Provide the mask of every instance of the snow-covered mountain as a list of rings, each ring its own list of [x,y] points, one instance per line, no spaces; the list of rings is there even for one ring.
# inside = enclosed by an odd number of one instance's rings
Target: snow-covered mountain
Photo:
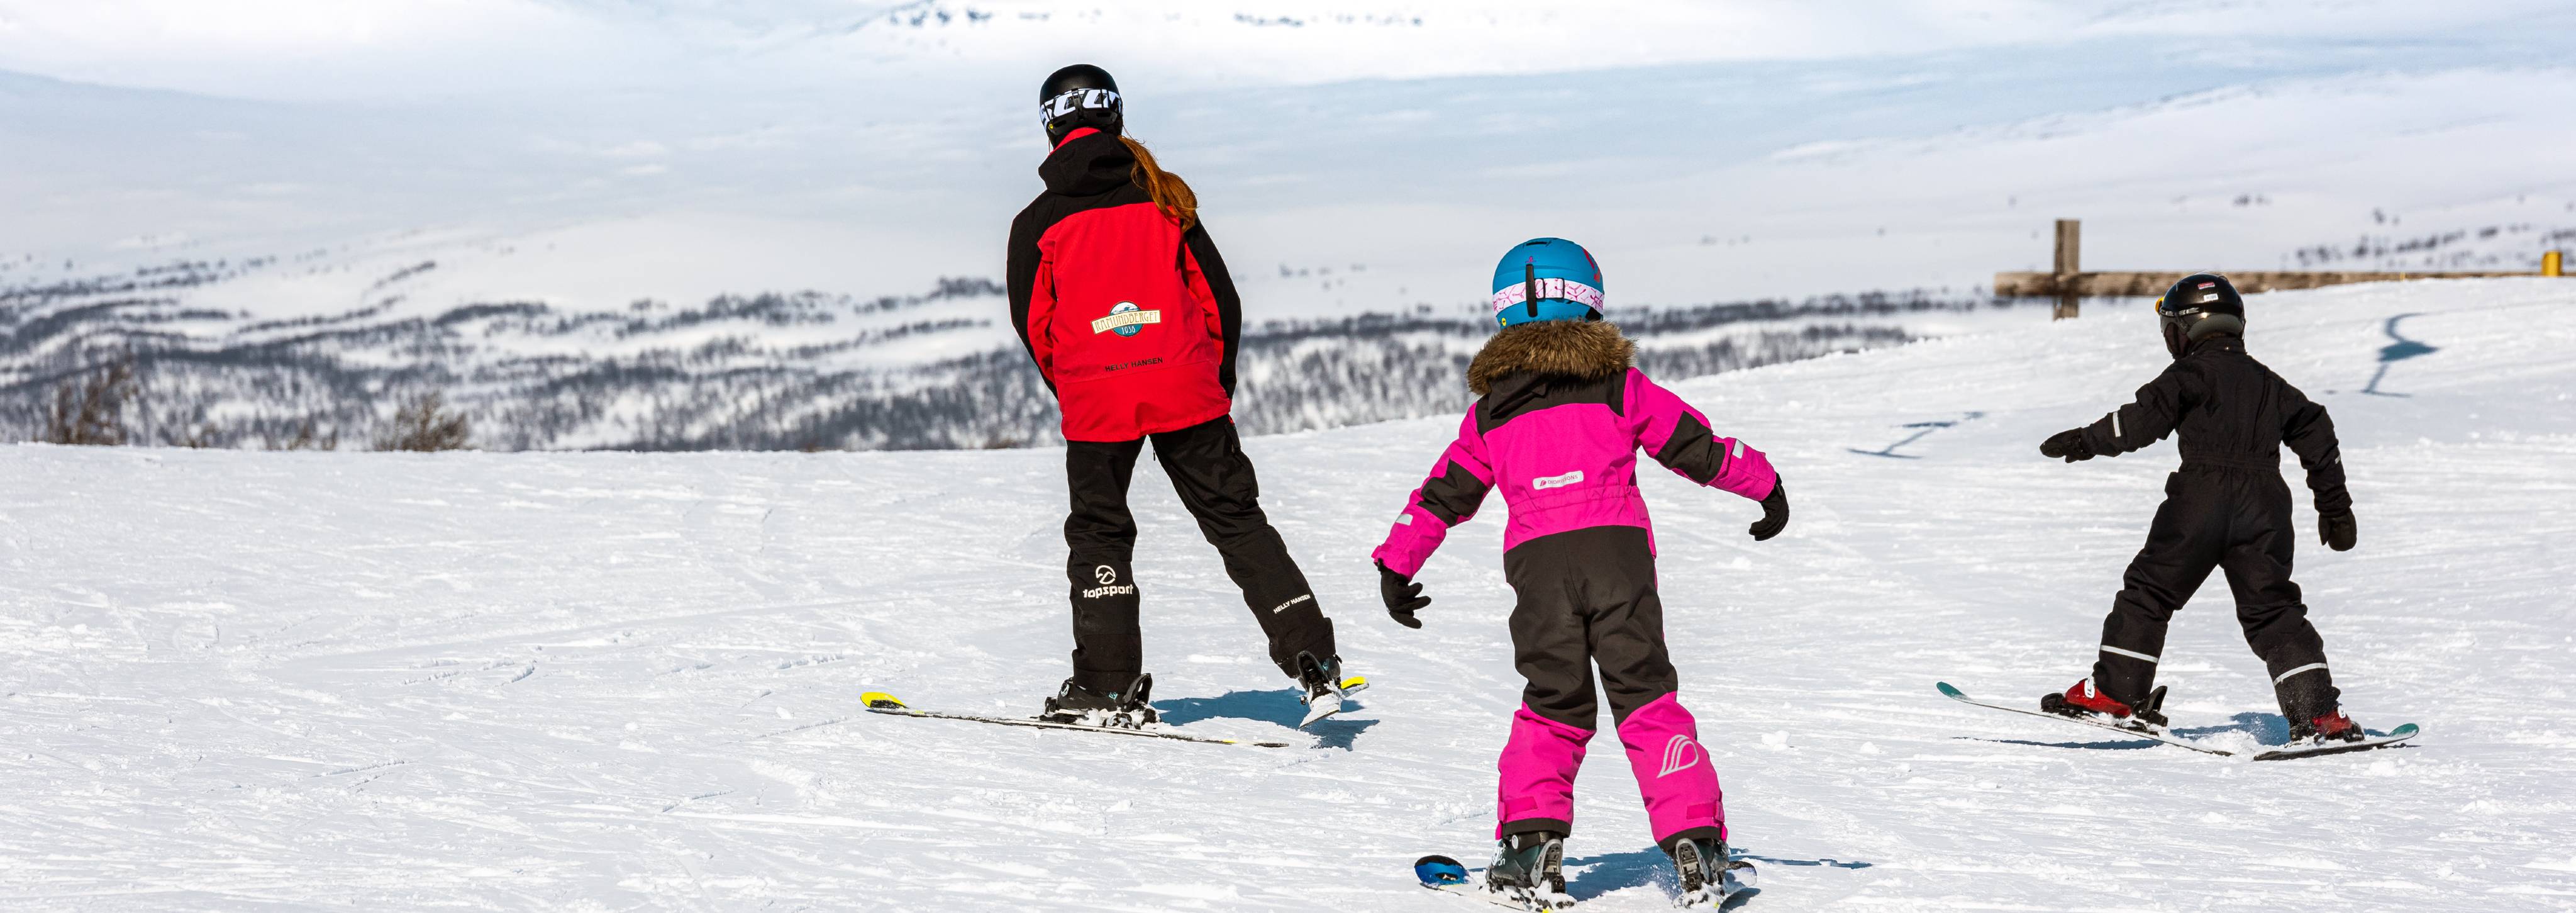
[[[1480,862],[1491,830],[1492,766],[1520,687],[1507,645],[1499,502],[1454,535],[1423,575],[1435,600],[1414,632],[1381,618],[1367,552],[1455,427],[1446,417],[1247,439],[1269,508],[1372,689],[1359,710],[1305,733],[1219,563],[1147,461],[1135,485],[1149,664],[1164,717],[1191,732],[1288,740],[1286,750],[1171,744],[865,715],[855,696],[882,688],[924,707],[1028,713],[1065,672],[1061,451],[818,454],[280,453],[0,446],[1,905],[53,910],[420,909],[1298,910],[1464,910],[1413,886],[1409,863],[1432,851]],[[1938,679],[1996,698],[2031,699],[2084,673],[2104,611],[2176,459],[2171,445],[2069,467],[2033,452],[2048,433],[2098,417],[2166,363],[2148,314],[2131,307],[1676,383],[1716,424],[1768,450],[1792,484],[1794,517],[1781,539],[1748,541],[1751,505],[1648,471],[1673,653],[1737,835],[1764,878],[1742,910],[2556,910],[2576,891],[2576,791],[2564,774],[2576,737],[2567,568],[2575,565],[2576,283],[2533,279],[2361,286],[2253,298],[2250,350],[2332,410],[2358,505],[2360,548],[2328,553],[2300,507],[2298,574],[2352,713],[2368,727],[2421,723],[2415,748],[2284,763],[2244,763],[1956,705],[1931,692]],[[2161,672],[2183,733],[2240,748],[2284,739],[2265,678],[2214,579],[2176,619]],[[1619,753],[1597,740],[1577,792],[1572,891],[1599,913],[1669,909],[1669,891]]]

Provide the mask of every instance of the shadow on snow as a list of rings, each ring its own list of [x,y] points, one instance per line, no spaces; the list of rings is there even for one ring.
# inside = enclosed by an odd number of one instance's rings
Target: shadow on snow
[[[1659,848],[1644,848],[1630,851],[1569,858],[1564,861],[1568,870],[1567,893],[1580,901],[1589,901],[1610,893],[1635,887],[1652,885],[1668,896],[1678,896],[1680,888],[1670,860]],[[1828,858],[1808,859],[1776,858],[1737,851],[1732,856],[1766,865],[1862,869],[1872,867],[1871,863]],[[1729,897],[1724,909],[1735,909],[1759,894],[1761,889],[1756,886]]]
[[[2241,712],[2232,717],[2230,723],[2224,725],[2178,728],[2170,730],[2175,735],[2197,740],[2216,735],[2239,732],[2250,733],[2259,745],[2270,746],[2284,745],[2291,741],[2288,720],[2277,713]]]
[[[1970,411],[1958,420],[1940,420],[1911,423],[1899,426],[1906,429],[1915,429],[1915,433],[1874,451],[1855,448],[1846,448],[1849,452],[1862,455],[1901,459],[1920,459],[1915,455],[1896,453],[1897,449],[1912,443],[1939,430],[1952,427],[1962,423],[1982,418],[1984,414],[1978,411]]]
[[[2422,316],[2415,312],[2390,317],[2383,326],[2383,332],[2393,341],[2378,352],[2379,368],[2362,392],[2369,395],[2407,398],[2412,394],[2392,393],[2379,390],[2379,384],[2387,375],[2393,363],[2440,351],[2435,346],[2402,337],[2397,331],[2399,322],[2409,317]]]
[[[2241,732],[2251,734],[2257,743],[2268,747],[2287,744],[2290,739],[2287,720],[2277,713],[2244,712],[2233,715],[2229,723],[2209,726],[2173,727],[2168,730],[2172,735],[2197,741],[2213,736]],[[1968,736],[1958,736],[1962,739],[2038,747],[2102,750],[2137,750],[2153,748],[2161,743],[2143,737],[2123,738],[2106,741],[2071,741],[2053,742]]]
[[[1154,705],[1164,723],[1177,726],[1214,718],[1244,719],[1271,723],[1296,730],[1304,716],[1305,706],[1295,688],[1257,691],[1236,690],[1217,697],[1180,698],[1155,701]],[[1350,750],[1361,733],[1377,724],[1377,720],[1351,720],[1336,716],[1299,730],[1318,738],[1318,747]],[[1361,709],[1355,699],[1353,709]]]

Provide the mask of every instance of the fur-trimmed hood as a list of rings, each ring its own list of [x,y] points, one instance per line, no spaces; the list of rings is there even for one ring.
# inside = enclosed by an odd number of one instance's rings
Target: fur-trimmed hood
[[[1568,321],[1552,320],[1519,324],[1499,330],[1470,362],[1467,379],[1471,391],[1480,396],[1489,395],[1498,380],[1517,373],[1595,380],[1621,374],[1632,366],[1634,346],[1614,324],[1604,321]]]

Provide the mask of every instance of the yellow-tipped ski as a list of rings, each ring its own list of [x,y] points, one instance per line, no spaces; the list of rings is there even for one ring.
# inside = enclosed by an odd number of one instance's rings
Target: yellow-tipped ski
[[[1365,689],[1370,685],[1364,676],[1350,676],[1341,681],[1340,686],[1344,694],[1354,693]]]
[[[910,709],[908,706],[890,694],[883,692],[866,692],[860,696],[863,706],[873,709],[888,710]]]

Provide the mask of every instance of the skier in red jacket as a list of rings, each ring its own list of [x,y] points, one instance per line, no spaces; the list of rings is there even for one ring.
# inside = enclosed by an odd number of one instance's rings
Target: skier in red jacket
[[[1039,98],[1052,151],[1038,170],[1048,188],[1014,219],[1009,242],[1008,283],[1014,326],[1060,405],[1072,510],[1065,524],[1074,633],[1073,674],[1046,704],[1046,719],[1130,726],[1153,722],[1150,676],[1142,674],[1139,592],[1130,568],[1136,529],[1126,498],[1135,463],[1147,440],[1269,640],[1271,660],[1302,685],[1307,723],[1338,711],[1349,690],[1334,645],[1333,628],[1258,502],[1258,483],[1230,417],[1241,316],[1240,301],[1185,182],[1159,168],[1145,147],[1123,135],[1123,104],[1112,77],[1096,65],[1064,67],[1045,80]]]

